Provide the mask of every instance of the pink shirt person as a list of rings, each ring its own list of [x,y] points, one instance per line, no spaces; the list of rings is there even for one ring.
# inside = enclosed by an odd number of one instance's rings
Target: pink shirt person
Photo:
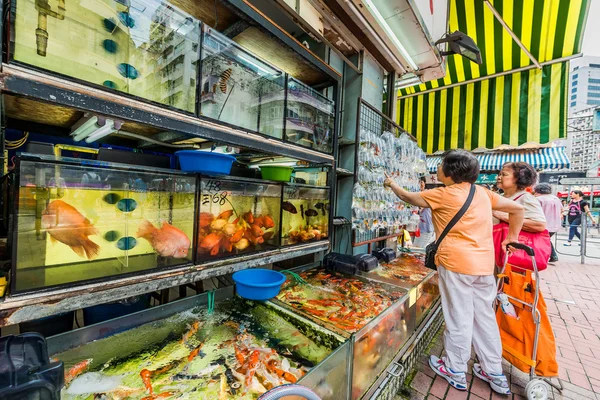
[[[541,206],[546,219],[547,228],[548,232],[553,233],[559,231],[561,226],[562,212],[562,204],[558,197],[554,195],[545,193],[550,186],[546,188],[546,184],[541,184],[536,187],[535,195]]]

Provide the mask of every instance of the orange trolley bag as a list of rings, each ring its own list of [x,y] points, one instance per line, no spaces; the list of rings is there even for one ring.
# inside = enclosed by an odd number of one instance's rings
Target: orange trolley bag
[[[512,266],[505,261],[504,267],[498,276],[498,293],[507,295],[509,301],[514,307],[517,317],[506,314],[497,303],[496,318],[499,326],[503,350],[503,357],[513,365],[524,372],[529,373],[531,380],[527,386],[526,391],[527,398],[548,398],[540,395],[539,391],[545,392],[550,389],[546,383],[562,391],[562,382],[559,378],[559,386],[555,385],[549,378],[558,377],[558,364],[556,360],[556,343],[544,299],[539,289],[539,276],[535,262],[533,249],[523,244],[516,243],[509,245],[513,248],[526,251],[532,258],[533,270],[524,270]]]

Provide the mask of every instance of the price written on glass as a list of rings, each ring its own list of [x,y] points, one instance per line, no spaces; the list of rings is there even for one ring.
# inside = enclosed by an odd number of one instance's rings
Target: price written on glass
[[[208,193],[202,193],[202,205],[207,205],[211,203],[215,204],[224,205],[227,201],[228,194],[227,191],[222,190],[222,181],[210,180],[206,182],[205,189]]]

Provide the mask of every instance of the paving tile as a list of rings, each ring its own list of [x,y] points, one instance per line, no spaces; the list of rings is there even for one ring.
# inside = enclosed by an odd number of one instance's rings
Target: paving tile
[[[445,400],[466,400],[470,394],[466,391],[459,391],[451,387],[446,395]]]
[[[421,372],[417,372],[411,384],[412,388],[423,394],[427,394],[433,382],[433,379]]]
[[[438,397],[443,399],[449,387],[449,386],[448,382],[444,379],[440,377],[436,377],[435,381],[433,383],[429,392],[431,394]]]

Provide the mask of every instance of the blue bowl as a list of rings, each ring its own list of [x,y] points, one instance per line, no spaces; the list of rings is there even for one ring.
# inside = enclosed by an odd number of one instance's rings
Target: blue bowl
[[[236,284],[237,293],[240,297],[252,300],[267,300],[276,297],[279,293],[282,285],[286,279],[285,275],[276,271],[265,269],[248,269],[240,271],[234,273],[232,277]]]
[[[175,152],[179,159],[180,166],[182,171],[203,173],[210,175],[230,175],[232,164],[236,160],[234,156],[218,153],[193,150],[183,150]]]

